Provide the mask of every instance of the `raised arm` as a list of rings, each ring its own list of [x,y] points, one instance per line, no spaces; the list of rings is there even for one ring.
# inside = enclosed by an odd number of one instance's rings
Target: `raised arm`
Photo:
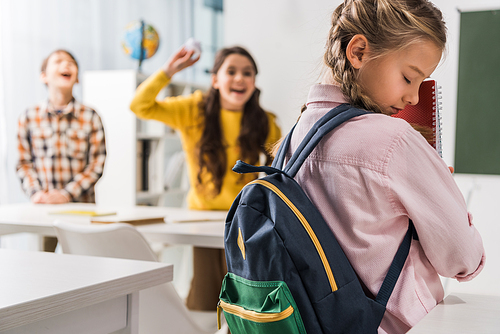
[[[157,101],[156,98],[162,88],[168,85],[173,75],[187,67],[192,65],[199,60],[199,58],[191,59],[194,51],[186,51],[183,47],[173,54],[169,60],[156,72],[148,78],[137,88],[136,93],[129,107],[139,118],[159,120],[175,127],[176,120],[166,113],[178,111],[182,113],[184,108],[192,108],[193,106],[189,104],[185,97],[169,98],[163,101]],[[198,101],[202,97],[195,99]]]
[[[195,52],[194,50],[188,51],[183,47],[182,47],[173,54],[161,68],[161,69],[170,80],[173,76],[175,74],[186,68],[191,66],[199,60],[200,55],[193,59],[191,58]]]

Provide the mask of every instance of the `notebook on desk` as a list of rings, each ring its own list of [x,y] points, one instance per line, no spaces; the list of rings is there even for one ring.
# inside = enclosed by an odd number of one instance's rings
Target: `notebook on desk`
[[[165,223],[165,216],[157,215],[133,214],[118,214],[118,215],[102,217],[95,217],[91,219],[91,223],[101,224],[120,223],[127,223],[133,225],[139,225],[161,223]]]
[[[441,139],[442,135],[441,120],[441,103],[439,100],[441,97],[440,87],[438,87],[435,80],[427,80],[421,83],[419,94],[419,102],[415,105],[408,105],[400,112],[391,116],[394,117],[404,119],[424,135],[430,144],[437,150],[438,154],[442,157],[442,143]]]

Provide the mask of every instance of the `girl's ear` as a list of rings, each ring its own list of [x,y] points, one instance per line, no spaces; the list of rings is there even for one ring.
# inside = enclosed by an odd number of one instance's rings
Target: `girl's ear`
[[[353,36],[347,46],[346,50],[346,54],[347,58],[351,64],[355,69],[360,69],[363,64],[367,62],[368,59],[369,47],[367,38],[364,35],[358,34]]]
[[[218,85],[217,76],[215,74],[211,74],[211,86],[215,89],[219,89]]]

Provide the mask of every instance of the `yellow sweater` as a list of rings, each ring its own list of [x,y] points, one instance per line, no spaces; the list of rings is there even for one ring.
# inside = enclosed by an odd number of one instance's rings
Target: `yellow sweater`
[[[226,150],[227,162],[226,171],[220,193],[216,196],[210,195],[214,187],[209,175],[202,175],[202,186],[196,186],[198,183],[197,178],[199,167],[196,149],[204,128],[204,120],[200,115],[199,105],[203,96],[201,91],[197,91],[188,96],[167,97],[164,101],[157,101],[156,97],[162,88],[171,81],[160,69],[142,83],[137,89],[136,94],[130,105],[131,110],[140,118],[158,120],[177,130],[180,135],[183,148],[186,153],[186,159],[191,187],[187,197],[188,207],[192,209],[207,210],[227,210],[239,192],[245,184],[255,179],[255,175],[245,173],[242,177],[231,169],[239,158],[239,148],[237,141],[240,130],[242,111],[232,111],[221,109],[221,126],[223,133],[223,142],[228,145]],[[275,115],[267,113],[269,121],[269,132],[266,143],[274,143],[280,138],[281,132],[275,121]]]

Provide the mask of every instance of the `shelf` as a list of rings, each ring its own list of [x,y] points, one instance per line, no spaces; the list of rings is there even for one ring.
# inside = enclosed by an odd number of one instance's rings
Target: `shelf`
[[[164,195],[184,194],[186,191],[182,189],[172,189],[166,190],[162,192],[154,192],[140,191],[136,192],[137,200],[145,200],[156,199],[161,196]]]
[[[136,139],[137,138],[139,140],[161,140],[164,136],[151,135],[146,133],[137,133]]]
[[[101,117],[103,124],[106,129],[106,146],[108,153],[103,174],[96,186],[96,200],[99,205],[134,205],[141,204],[171,206],[182,206],[187,192],[188,184],[184,161],[180,159],[179,153],[183,152],[182,144],[176,131],[159,121],[138,119],[130,110],[130,101],[135,94],[137,86],[149,76],[133,70],[110,70],[108,71],[87,71],[83,73],[83,99],[85,103],[95,108]],[[158,99],[170,96],[189,94],[198,89],[206,91],[207,87],[199,84],[174,81],[158,94]],[[171,165],[179,165],[179,168],[170,170]],[[165,185],[171,185],[172,189],[164,190]]]

